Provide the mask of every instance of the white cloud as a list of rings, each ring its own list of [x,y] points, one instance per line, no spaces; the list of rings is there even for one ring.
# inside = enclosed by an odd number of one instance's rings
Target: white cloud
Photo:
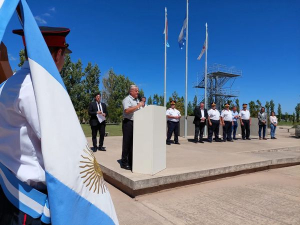
[[[49,11],[55,12],[56,11],[55,7],[51,7],[50,9],[49,7]]]
[[[18,60],[17,59],[17,57],[16,59],[13,55],[9,54],[8,53],[9,59],[9,60],[14,61]]]
[[[40,17],[40,16],[36,16],[34,17],[35,19],[38,23],[39,24],[43,25],[47,24],[47,21]]]
[[[50,17],[52,15],[49,13],[44,13],[43,16]]]

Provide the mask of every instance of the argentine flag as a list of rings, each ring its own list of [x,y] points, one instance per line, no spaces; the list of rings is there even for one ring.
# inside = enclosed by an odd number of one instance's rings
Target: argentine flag
[[[186,40],[186,35],[187,21],[187,17],[185,17],[181,31],[178,38],[178,41],[180,49],[182,49],[184,47]]]
[[[1,42],[7,26],[19,2],[26,43],[29,63],[40,123],[42,151],[46,174],[46,179],[51,217],[51,223],[54,225],[83,225],[118,224],[118,221],[109,191],[106,187],[101,170],[93,154],[90,150],[71,101],[60,75],[46,45],[38,26],[25,0],[0,0],[0,42]]]

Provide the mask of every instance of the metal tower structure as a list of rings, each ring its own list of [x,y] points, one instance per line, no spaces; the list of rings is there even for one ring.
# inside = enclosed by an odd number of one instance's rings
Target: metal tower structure
[[[232,90],[232,87],[236,79],[237,78],[242,76],[242,71],[232,68],[228,68],[227,66],[218,64],[214,64],[209,66],[207,70],[207,92],[208,106],[212,102],[216,102],[217,106],[217,109],[222,110],[224,104],[231,99],[237,98],[239,94],[239,90]],[[195,88],[205,88],[204,75],[201,80],[198,84],[193,87]]]

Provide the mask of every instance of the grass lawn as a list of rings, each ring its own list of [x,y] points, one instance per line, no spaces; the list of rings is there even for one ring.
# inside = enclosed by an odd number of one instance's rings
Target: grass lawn
[[[289,122],[281,121],[277,123],[279,124],[277,125],[282,126],[287,126],[296,127],[296,125],[300,125],[299,121],[298,124],[296,121],[294,125],[293,122]]]
[[[119,125],[107,125],[106,128],[106,132],[109,132],[109,136],[122,136],[122,124],[117,124]],[[86,137],[91,137],[92,135],[91,128],[89,124],[81,124],[81,125]]]

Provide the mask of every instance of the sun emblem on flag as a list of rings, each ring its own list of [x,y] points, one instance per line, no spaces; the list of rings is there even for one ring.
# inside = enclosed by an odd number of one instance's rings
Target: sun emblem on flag
[[[79,161],[82,165],[79,167],[84,170],[79,173],[83,176],[80,177],[84,179],[84,183],[88,188],[89,186],[89,190],[99,194],[101,188],[101,192],[104,193],[106,189],[105,183],[101,169],[92,151],[89,147],[88,144],[84,150],[83,148],[83,150],[85,154],[80,156],[83,158],[83,161]]]

